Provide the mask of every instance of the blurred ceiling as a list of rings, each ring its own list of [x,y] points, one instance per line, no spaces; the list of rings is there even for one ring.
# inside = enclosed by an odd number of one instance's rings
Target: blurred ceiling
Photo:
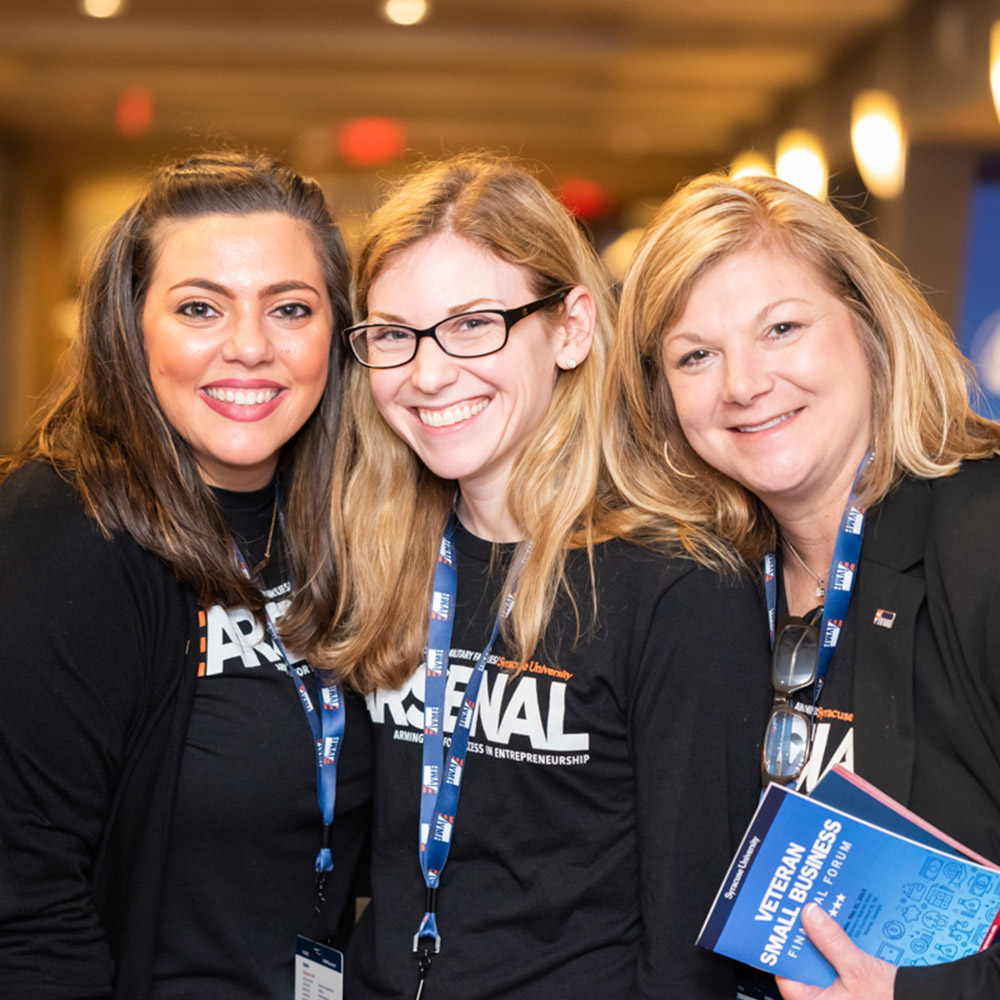
[[[881,36],[920,5],[912,0],[437,0],[426,23],[408,28],[383,21],[375,0],[132,0],[119,17],[98,20],[79,13],[75,0],[0,0],[0,134],[59,155],[69,164],[144,166],[148,157],[229,139],[274,149],[313,172],[344,170],[334,141],[338,126],[355,115],[387,115],[403,121],[409,148],[424,153],[489,146],[541,161],[558,177],[574,175],[595,179],[619,200],[668,189],[683,175],[724,164],[743,141]],[[152,94],[154,115],[149,132],[140,139],[124,139],[115,130],[115,104],[122,91],[140,85]],[[998,127],[987,98],[961,119],[967,138]]]

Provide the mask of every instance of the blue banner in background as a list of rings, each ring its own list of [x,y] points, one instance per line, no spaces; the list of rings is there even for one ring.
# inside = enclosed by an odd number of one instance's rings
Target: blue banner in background
[[[987,176],[977,181],[971,197],[960,318],[957,329],[959,344],[964,354],[975,363],[982,392],[980,398],[972,400],[973,407],[985,416],[1000,420],[1000,164],[992,163]]]

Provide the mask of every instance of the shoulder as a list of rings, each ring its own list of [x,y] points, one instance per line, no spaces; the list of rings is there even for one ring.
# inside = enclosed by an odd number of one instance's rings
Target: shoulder
[[[964,503],[971,498],[981,497],[994,498],[1000,495],[1000,455],[984,459],[964,460],[954,474],[937,478],[923,479],[908,477],[893,488],[879,506],[893,512],[896,508],[911,505],[918,499],[931,504],[934,510],[958,503]]]
[[[71,478],[47,462],[35,460],[17,470],[0,483],[0,586],[27,592],[42,590],[49,600],[71,590],[77,600],[95,602],[126,586],[138,601],[148,596],[149,583],[175,579],[164,563],[141,547],[130,535],[121,532],[106,536],[85,510]]]
[[[59,471],[50,463],[40,460],[34,460],[14,472],[0,484],[0,524],[4,529],[0,537],[4,545],[30,545],[34,547],[47,540],[49,544],[85,545],[89,540],[102,538],[97,526],[87,515],[69,475]]]
[[[995,498],[1000,495],[1000,455],[985,459],[963,461],[958,471],[953,475],[929,481],[931,491],[935,498],[935,503],[962,502],[968,498],[980,497]]]
[[[977,569],[987,570],[993,577],[1000,568],[1000,456],[989,459],[963,462],[959,471],[953,476],[931,481],[930,520],[928,535],[928,548],[943,566],[951,565],[970,575]]]
[[[666,602],[675,607],[686,606],[711,612],[723,606],[727,610],[741,608],[751,615],[758,615],[760,607],[759,589],[749,573],[719,573],[682,554],[621,539],[612,539],[594,546],[594,576],[600,605],[619,604],[635,608],[646,606],[651,614],[654,608]],[[587,566],[586,550],[575,550],[571,561],[575,583]]]
[[[866,530],[862,562],[877,563],[894,571],[918,575],[933,604],[950,607],[955,616],[983,615],[983,602],[1000,598],[1000,457],[988,459],[965,461],[953,476],[922,480],[907,479],[897,486],[874,511]]]
[[[940,537],[948,538],[950,544],[976,544],[989,534],[996,539],[1000,553],[1000,456],[987,459],[964,461],[954,475],[929,479],[905,478],[872,508],[865,529],[864,558],[902,569],[923,560],[929,548]]]
[[[622,538],[612,538],[594,546],[594,563],[603,575],[624,575],[663,586],[670,586],[684,579],[725,587],[742,587],[751,579],[747,573],[725,573],[709,568],[674,545],[647,544]],[[586,549],[572,552],[577,561],[586,560]]]
[[[602,647],[596,658],[620,665],[635,720],[650,719],[660,711],[672,712],[678,698],[713,697],[733,682],[741,685],[748,700],[748,714],[757,713],[756,686],[769,693],[767,665],[768,645],[767,620],[762,594],[749,574],[722,576],[694,560],[621,540],[614,540],[595,546],[596,626],[594,633]]]
[[[7,514],[12,508],[25,509],[68,506],[80,507],[70,477],[56,469],[51,463],[40,459],[35,459],[17,469],[0,483],[0,513]]]
[[[914,514],[918,512],[926,520],[928,533],[933,536],[943,532],[952,537],[980,538],[1000,526],[1000,455],[987,459],[964,461],[954,475],[932,479],[904,481],[883,503],[886,514],[894,519],[915,522]]]

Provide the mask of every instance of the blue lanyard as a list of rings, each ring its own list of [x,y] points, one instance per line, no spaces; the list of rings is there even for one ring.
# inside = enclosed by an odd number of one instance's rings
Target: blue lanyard
[[[271,642],[285,664],[288,675],[294,684],[313,736],[316,757],[317,779],[317,796],[323,824],[321,847],[314,862],[321,896],[326,874],[334,868],[330,845],[335,806],[337,767],[345,730],[346,710],[341,684],[325,685],[319,683],[320,709],[318,714],[304,679],[297,674],[281,640],[270,611],[265,606],[265,626]],[[250,577],[247,563],[238,545],[233,541],[242,571]]]
[[[429,620],[425,670],[425,696],[419,840],[419,859],[427,892],[425,912],[414,939],[413,951],[420,953],[420,939],[432,939],[434,953],[441,949],[436,917],[436,892],[449,854],[469,739],[476,711],[479,690],[487,661],[503,620],[512,610],[515,593],[513,588],[507,595],[495,619],[489,640],[477,659],[463,697],[447,758],[444,754],[444,725],[448,666],[457,590],[454,538],[457,518],[453,509],[445,526],[436,563]]]
[[[282,643],[270,614],[266,611],[266,627],[272,642],[284,661],[289,675],[296,687],[300,702],[310,726],[315,744],[317,776],[317,795],[323,823],[321,847],[315,860],[315,869],[321,880],[321,890],[324,874],[334,869],[330,845],[335,806],[337,767],[345,730],[346,712],[341,684],[325,685],[319,683],[320,709],[318,714],[303,677],[298,676]]]
[[[862,472],[874,454],[869,449],[856,471],[850,495],[842,515],[831,563],[829,568],[820,627],[820,639],[817,657],[817,671],[813,697],[814,708],[817,703],[838,642],[850,602],[862,545],[866,511],[857,501],[857,484]],[[776,590],[776,561],[775,552],[765,555],[763,567],[768,618],[772,645],[774,641],[777,597]]]

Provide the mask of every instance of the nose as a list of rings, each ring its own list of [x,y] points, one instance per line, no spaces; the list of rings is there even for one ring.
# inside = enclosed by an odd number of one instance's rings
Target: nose
[[[266,319],[255,312],[236,313],[232,315],[222,353],[224,360],[242,363],[247,367],[254,367],[272,360],[274,356],[273,345],[266,326]]]
[[[452,357],[445,353],[438,343],[432,337],[426,337],[419,343],[416,355],[411,363],[410,379],[415,388],[427,394],[433,394],[454,382],[457,376],[457,370]]]
[[[729,352],[724,361],[724,398],[726,402],[741,406],[749,405],[759,396],[769,391],[773,385],[773,378],[766,360],[753,350]]]

